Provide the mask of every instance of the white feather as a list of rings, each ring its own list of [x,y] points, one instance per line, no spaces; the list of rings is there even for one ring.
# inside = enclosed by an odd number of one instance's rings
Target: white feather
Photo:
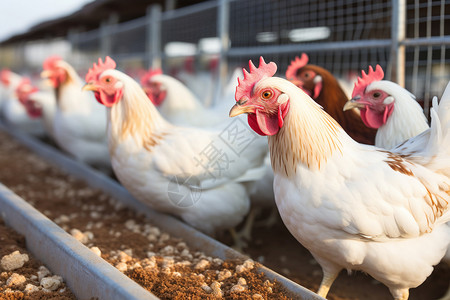
[[[57,96],[57,107],[54,113],[53,126],[54,139],[58,146],[68,153],[75,157],[77,160],[103,168],[110,169],[110,161],[107,143],[106,118],[106,109],[96,101],[92,93],[81,91],[84,83],[71,65],[66,62],[60,62],[59,64],[64,67],[70,79],[59,87],[59,93]]]
[[[373,90],[382,90],[389,94],[390,102],[395,101],[394,105],[394,109],[392,113],[388,118],[385,124],[378,128],[375,140],[375,145],[382,148],[391,149],[408,139],[415,136],[429,128],[427,120],[423,112],[423,110],[416,100],[414,95],[394,82],[384,80],[372,82],[366,89],[366,93]]]
[[[124,84],[123,97],[119,103],[109,109],[109,141],[113,168],[121,183],[139,200],[157,210],[173,214],[195,227],[207,233],[212,233],[218,230],[236,226],[248,212],[249,204],[248,193],[245,182],[260,179],[264,173],[260,171],[267,151],[260,139],[254,139],[240,152],[235,150],[221,130],[211,130],[173,126],[164,120],[136,82],[126,75],[116,70],[107,70],[102,75],[112,75]],[[142,132],[123,136],[122,122],[136,122],[144,126],[144,130],[151,130],[149,137],[162,137],[149,149],[144,148]],[[133,120],[124,119],[124,111],[138,110],[142,117],[134,115]],[[175,193],[183,200],[179,206],[174,201]]]
[[[450,242],[450,228],[444,224],[450,220],[449,204],[450,178],[442,170],[450,165],[438,167],[434,162],[446,159],[448,130],[440,120],[433,114],[434,121],[430,130],[432,138],[426,140],[422,145],[430,144],[428,150],[421,152],[427,155],[424,159],[417,156],[404,158],[375,147],[356,143],[337,124],[329,131],[332,119],[316,106],[311,98],[292,84],[280,78],[267,78],[257,83],[254,90],[272,86],[289,95],[290,107],[283,127],[277,135],[268,139],[272,149],[278,149],[275,145],[285,145],[285,152],[297,149],[306,136],[313,141],[303,150],[315,154],[322,145],[335,145],[336,149],[320,162],[320,167],[311,167],[301,159],[293,165],[290,160],[285,162],[294,172],[285,173],[283,169],[275,170],[274,189],[276,201],[281,216],[289,231],[313,254],[325,272],[337,274],[342,269],[362,270],[389,287],[395,297],[420,284],[431,274],[433,268],[443,257]],[[448,111],[444,112],[439,106],[437,115],[447,116]],[[404,144],[403,153],[408,153],[410,144]],[[277,153],[271,155],[281,159],[286,153]],[[422,133],[417,139],[425,139],[427,133]],[[330,134],[322,141],[324,131]],[[440,132],[444,139],[435,138]],[[308,159],[315,156],[304,156]]]

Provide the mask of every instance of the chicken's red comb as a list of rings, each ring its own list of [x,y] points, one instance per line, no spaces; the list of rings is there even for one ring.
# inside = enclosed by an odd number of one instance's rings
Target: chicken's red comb
[[[56,67],[56,63],[62,60],[62,58],[60,56],[56,55],[52,55],[45,60],[43,64],[43,69],[46,70],[54,69]]]
[[[276,73],[277,69],[277,65],[273,62],[266,64],[262,56],[261,55],[258,69],[255,66],[250,59],[249,64],[249,72],[243,67],[244,79],[242,80],[238,77],[238,85],[236,88],[235,98],[238,102],[242,96],[246,95],[251,98],[251,96],[254,85],[264,77],[272,77]]]
[[[87,82],[97,80],[99,75],[105,71],[109,69],[115,69],[116,65],[115,61],[108,56],[106,56],[105,61],[104,63],[101,59],[100,57],[98,60],[98,64],[94,63],[92,69],[91,67],[86,75],[85,80]]]
[[[152,77],[156,75],[160,75],[163,74],[161,67],[156,69],[150,69],[146,72],[145,73],[141,78],[141,85],[143,85],[149,82]]]
[[[384,73],[380,65],[377,64],[374,72],[372,66],[369,66],[369,70],[367,75],[363,69],[362,72],[362,76],[358,78],[357,82],[355,83],[354,88],[352,94],[352,98],[358,95],[362,95],[369,84],[376,81],[382,80],[384,76]]]
[[[8,85],[9,85],[10,81],[10,77],[11,71],[8,69],[3,69],[0,73],[0,79],[3,84]]]
[[[299,69],[303,67],[308,64],[309,59],[308,55],[306,53],[302,53],[301,57],[300,59],[297,55],[295,59],[296,60],[291,61],[291,63],[288,67],[286,71],[285,75],[288,80],[294,79],[296,76]]]

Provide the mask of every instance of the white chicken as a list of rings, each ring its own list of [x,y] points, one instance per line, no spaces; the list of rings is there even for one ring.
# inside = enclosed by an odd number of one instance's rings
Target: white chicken
[[[359,108],[362,121],[368,127],[377,129],[375,140],[375,146],[387,149],[391,149],[401,143],[410,138],[415,136],[429,128],[428,123],[422,108],[416,100],[414,95],[394,82],[383,80],[384,73],[381,67],[377,65],[374,71],[370,65],[368,75],[362,70],[362,75],[355,84],[352,94],[352,98],[344,105],[344,110]]]
[[[4,104],[5,102],[12,98],[14,98],[15,92],[16,89],[22,79],[20,75],[15,73],[8,69],[2,69],[0,72],[0,81],[1,85],[0,102],[2,112],[3,114],[3,110]]]
[[[30,118],[34,118],[39,117],[48,136],[54,139],[53,124],[54,119],[54,115],[56,108],[56,101],[54,91],[40,90],[38,88],[34,88],[27,91],[23,91],[22,93],[18,94],[19,100],[24,106]]]
[[[233,103],[236,81],[236,79],[242,75],[242,69],[234,69],[230,82],[225,85],[222,97],[217,100],[217,105],[211,108],[205,108],[189,89],[180,81],[170,76],[162,74],[160,69],[150,70],[141,78],[141,84],[147,95],[158,108],[164,118],[173,124],[184,126],[189,126],[207,128],[214,128],[219,130],[223,130],[232,123],[228,116],[229,106]],[[267,153],[265,160],[265,174],[261,179],[249,184],[249,189],[252,205],[252,209],[242,230],[238,235],[244,239],[251,240],[251,234],[255,219],[262,209],[270,208],[274,209],[266,224],[269,226],[274,224],[278,216],[276,210],[273,191],[273,172],[270,166],[270,159],[268,152],[266,141],[261,142]],[[243,132],[248,135],[249,133]]]
[[[394,153],[402,149],[409,149],[411,152],[411,144],[404,148],[403,142],[409,143],[407,140],[421,133],[429,128],[428,123],[422,108],[415,99],[415,96],[397,84],[389,81],[383,80],[384,74],[381,67],[377,64],[375,71],[370,66],[367,75],[363,70],[362,75],[355,84],[351,99],[347,103],[343,109],[350,109],[356,107],[360,108],[362,111],[363,120],[367,126],[379,129],[376,136],[376,146],[388,149],[396,147],[400,149],[393,149]],[[450,265],[450,248],[444,258],[446,263]],[[446,295],[443,299],[450,299],[450,288]],[[373,124],[382,124],[379,127]]]
[[[162,74],[161,70],[150,70],[141,78],[141,84],[146,93],[153,103],[158,106],[158,109],[165,119],[173,124],[185,126],[204,127],[204,126],[211,127],[224,124],[228,119],[227,112],[225,105],[211,108],[206,108],[188,88],[182,82],[175,78],[168,75]],[[232,101],[231,97],[228,102],[228,108]]]
[[[261,57],[259,68],[250,63],[250,71],[239,84],[236,93],[237,102],[230,112],[231,117],[247,112],[249,125],[259,134],[268,136],[272,165],[275,174],[274,187],[276,203],[283,221],[293,236],[309,250],[321,266],[324,273],[318,294],[325,297],[338,274],[343,269],[364,271],[387,286],[395,299],[408,299],[409,289],[421,285],[443,257],[450,242],[450,229],[445,223],[450,220],[449,204],[450,198],[449,160],[450,126],[450,87],[438,108],[436,102],[433,107],[431,128],[408,142],[397,153],[358,143],[351,139],[340,126],[307,95],[293,84],[281,78],[273,77],[278,66],[272,62],[267,65]]]
[[[80,161],[97,167],[101,170],[107,172],[110,167],[110,163],[107,140],[106,125],[106,109],[96,101],[92,94],[82,92],[83,82],[71,65],[57,56],[51,56],[44,61],[41,77],[49,79],[55,91],[56,103],[56,109],[54,113],[53,126],[53,133],[56,144],[65,151]]]
[[[157,210],[175,215],[194,227],[210,235],[219,230],[233,227],[242,221],[249,208],[249,200],[245,183],[261,178],[264,173],[263,161],[266,153],[259,139],[241,140],[238,136],[242,129],[250,130],[238,120],[225,132],[175,126],[167,122],[159,113],[137,82],[125,74],[115,69],[116,64],[110,57],[106,57],[104,64],[100,59],[87,74],[84,90],[92,90],[98,100],[108,108],[108,128],[109,146],[113,170],[120,181],[137,199]]]
[[[34,92],[35,87],[31,83],[30,79],[19,75],[10,71],[2,75],[10,77],[10,79],[4,82],[9,82],[8,91],[2,105],[2,112],[6,122],[21,130],[38,137],[42,137],[46,134],[41,122],[41,115],[39,111],[36,111],[34,116],[30,117],[27,113],[25,107],[21,104],[20,99],[21,95],[27,93]]]

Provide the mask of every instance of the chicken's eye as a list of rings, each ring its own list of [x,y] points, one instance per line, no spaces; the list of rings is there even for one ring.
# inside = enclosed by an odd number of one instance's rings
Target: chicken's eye
[[[106,77],[102,80],[106,83],[110,83],[112,80],[112,78],[110,77]]]
[[[374,98],[379,98],[381,95],[381,93],[379,92],[375,92],[373,95]]]
[[[271,92],[273,91],[267,90],[265,91],[263,91],[261,95],[262,98],[266,100],[271,98],[273,93]]]
[[[315,73],[311,71],[304,71],[301,75],[303,78],[307,80],[314,77],[315,75]]]

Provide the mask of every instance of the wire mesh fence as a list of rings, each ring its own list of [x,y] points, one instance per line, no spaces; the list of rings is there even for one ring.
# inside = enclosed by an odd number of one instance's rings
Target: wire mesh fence
[[[73,32],[66,38],[72,48],[65,58],[81,69],[85,69],[100,57],[109,55],[119,62],[120,67],[131,72],[148,67],[162,67],[163,71],[172,75],[206,73],[210,74],[218,88],[226,83],[234,68],[246,66],[249,59],[257,60],[261,54],[265,59],[275,61],[278,65],[278,75],[283,76],[290,61],[303,52],[308,53],[310,63],[322,66],[347,83],[351,90],[352,80],[370,65],[380,64],[386,72],[386,79],[397,81],[413,93],[426,109],[432,97],[441,95],[450,78],[450,2],[443,0],[363,0],[331,0],[323,1],[301,0],[214,0],[171,11],[148,10],[146,17],[118,24],[113,17],[98,29],[90,32]],[[27,62],[19,58],[28,52],[20,50],[8,56],[16,56],[15,62]],[[0,52],[0,63],[6,58]],[[15,46],[22,49],[26,44]]]

